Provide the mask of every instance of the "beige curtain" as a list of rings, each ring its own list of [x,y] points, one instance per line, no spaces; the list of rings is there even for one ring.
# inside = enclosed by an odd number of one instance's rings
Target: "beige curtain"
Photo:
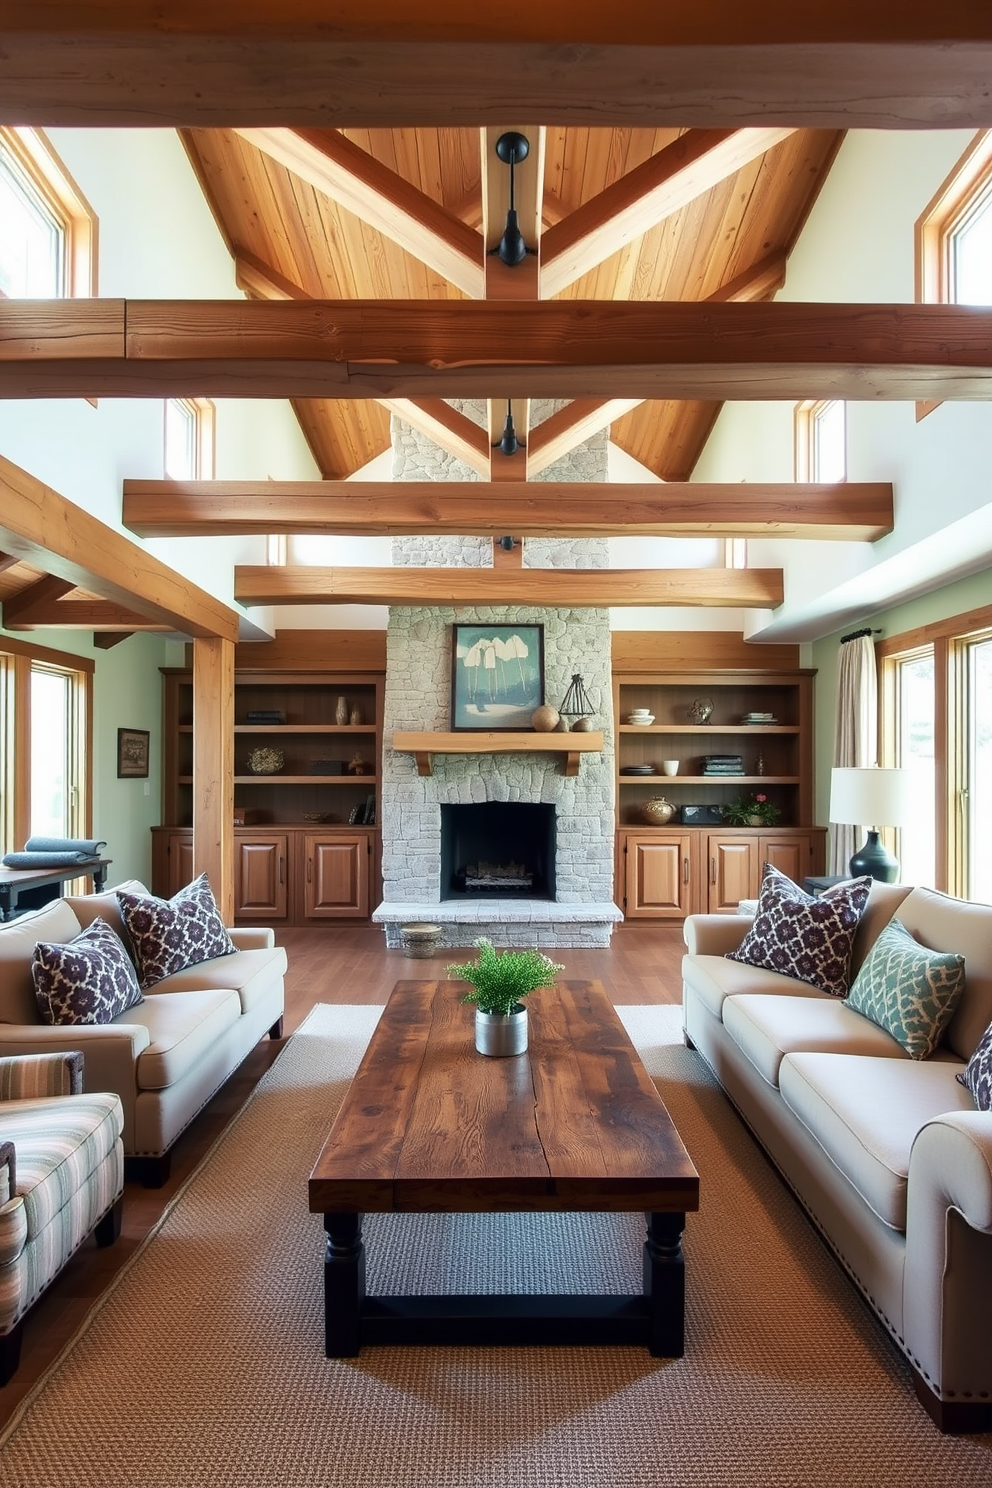
[[[874,646],[871,633],[854,636],[841,643],[835,731],[834,765],[848,767],[869,767],[877,764],[877,680]],[[828,873],[848,875],[850,857],[865,839],[863,830],[855,826],[830,824],[828,845]]]

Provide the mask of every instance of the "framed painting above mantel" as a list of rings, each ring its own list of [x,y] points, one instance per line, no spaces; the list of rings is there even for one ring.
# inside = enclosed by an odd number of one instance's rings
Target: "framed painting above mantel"
[[[454,624],[452,628],[452,681],[451,728],[457,731],[518,731],[531,728],[532,713],[544,702],[544,626],[540,624],[490,624]]]

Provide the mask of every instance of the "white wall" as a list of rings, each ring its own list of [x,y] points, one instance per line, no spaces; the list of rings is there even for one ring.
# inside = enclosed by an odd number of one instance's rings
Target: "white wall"
[[[784,566],[786,603],[776,611],[748,615],[749,635],[810,640],[855,617],[867,604],[888,604],[988,566],[992,558],[992,410],[987,402],[946,403],[917,423],[913,402],[854,401],[848,404],[848,479],[894,482],[895,531],[874,544],[751,540],[748,561],[755,566]],[[788,265],[787,283],[778,300],[850,302],[912,302],[914,294],[914,225],[973,136],[968,131],[895,133],[854,131],[847,136]],[[697,481],[793,480],[793,403],[725,404],[693,477]]]

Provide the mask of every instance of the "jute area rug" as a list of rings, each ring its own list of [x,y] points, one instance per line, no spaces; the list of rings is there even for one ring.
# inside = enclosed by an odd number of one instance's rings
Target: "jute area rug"
[[[687,1355],[681,1360],[654,1360],[638,1349],[369,1349],[356,1361],[328,1361],[322,1354],[322,1229],[306,1207],[306,1178],[378,1014],[374,1007],[318,1006],[71,1344],[14,1419],[0,1451],[0,1484],[9,1488],[222,1488],[339,1485],[351,1488],[572,1488],[693,1488],[810,1488],[865,1483],[875,1488],[990,1488],[992,1437],[942,1438],[914,1400],[907,1368],[735,1116],[697,1056],[680,1045],[678,1008],[622,1008],[623,1019],[671,1109],[701,1175],[701,1210],[687,1224]],[[565,1268],[585,1265],[587,1288],[637,1290],[642,1236],[641,1217],[418,1217],[369,1221],[371,1290],[555,1288],[555,1268],[538,1265],[559,1248]]]

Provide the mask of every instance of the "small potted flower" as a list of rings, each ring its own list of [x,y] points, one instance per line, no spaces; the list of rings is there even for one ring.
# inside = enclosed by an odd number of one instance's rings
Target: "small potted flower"
[[[723,805],[723,818],[725,823],[734,826],[762,826],[771,827],[777,825],[781,817],[781,809],[768,799],[767,795],[759,792],[747,797],[738,797]]]
[[[475,1048],[482,1054],[504,1056],[522,1053],[527,1049],[527,1011],[520,999],[541,987],[554,985],[556,974],[564,968],[535,949],[523,951],[496,951],[489,939],[482,937],[474,942],[480,954],[475,962],[450,964],[447,969],[449,975],[469,982],[473,988],[461,1000],[476,1003]]]

